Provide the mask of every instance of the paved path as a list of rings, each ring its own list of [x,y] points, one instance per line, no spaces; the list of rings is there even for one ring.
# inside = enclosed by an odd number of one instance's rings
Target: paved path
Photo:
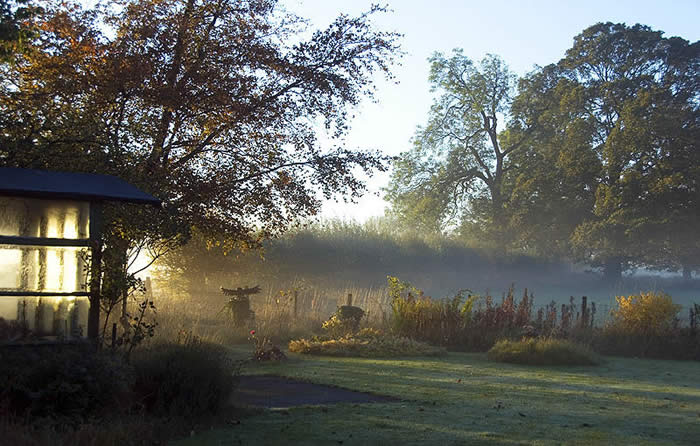
[[[273,408],[285,408],[304,405],[322,405],[340,403],[396,402],[396,398],[353,391],[337,387],[316,384],[275,376],[265,375],[261,376],[241,376],[239,386],[233,396],[233,403],[238,406],[249,406]]]

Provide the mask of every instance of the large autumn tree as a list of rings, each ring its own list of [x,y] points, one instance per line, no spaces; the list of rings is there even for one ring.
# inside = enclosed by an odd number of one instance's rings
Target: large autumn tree
[[[372,81],[377,72],[391,77],[390,66],[398,53],[397,34],[375,30],[370,19],[385,9],[375,6],[357,18],[341,14],[325,29],[313,31],[304,19],[286,12],[276,0],[108,0],[86,10],[80,4],[56,0],[42,3],[43,10],[32,19],[37,32],[29,49],[2,68],[0,83],[0,165],[105,173],[119,176],[164,200],[164,210],[138,209],[121,206],[107,209],[106,247],[123,266],[127,263],[126,252],[145,243],[163,247],[163,240],[182,242],[193,225],[205,233],[225,234],[231,242],[251,243],[282,231],[299,218],[318,212],[321,196],[360,195],[365,187],[356,174],[385,168],[385,158],[377,151],[345,148],[342,137],[348,129],[348,110],[373,93]],[[321,129],[330,135],[330,143],[321,143],[317,135]]]
[[[37,19],[41,31],[32,50],[5,73],[1,101],[4,136],[1,158],[4,165],[102,171],[122,176],[160,197],[191,223],[216,226],[243,238],[254,228],[270,233],[286,226],[293,217],[315,213],[320,205],[314,190],[320,190],[326,195],[362,192],[362,185],[351,171],[356,165],[365,170],[382,167],[382,157],[375,152],[349,150],[337,142],[347,129],[347,109],[371,93],[371,79],[375,70],[386,72],[397,49],[394,34],[374,31],[368,19],[382,9],[376,8],[359,17],[340,16],[326,30],[314,32],[306,41],[301,37],[307,26],[302,19],[280,11],[277,1],[134,0],[109,2],[100,9],[86,10],[60,2],[51,2]],[[322,147],[315,134],[323,126],[333,134],[336,147]]]

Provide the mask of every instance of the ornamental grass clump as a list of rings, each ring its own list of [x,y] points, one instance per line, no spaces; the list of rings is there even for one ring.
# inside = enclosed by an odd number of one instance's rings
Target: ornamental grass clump
[[[384,332],[380,330],[369,328],[365,328],[355,333],[351,333],[335,339],[322,338],[316,337],[309,339],[292,340],[289,344],[289,350],[295,353],[333,356],[382,357],[419,356],[435,356],[447,354],[445,349],[408,338]]]
[[[505,340],[498,341],[488,352],[488,358],[493,361],[532,365],[596,365],[601,363],[600,359],[590,347],[563,339],[541,338],[525,338],[519,341]]]

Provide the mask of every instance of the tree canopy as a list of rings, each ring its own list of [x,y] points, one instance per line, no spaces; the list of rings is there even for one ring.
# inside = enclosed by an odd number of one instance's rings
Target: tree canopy
[[[511,101],[515,90],[516,78],[499,57],[490,54],[477,65],[465,56],[462,50],[454,50],[451,58],[437,52],[430,60],[431,66],[430,76],[431,90],[439,93],[431,108],[427,126],[417,128],[412,150],[403,153],[395,163],[390,184],[387,190],[387,198],[393,203],[393,210],[411,225],[422,225],[428,229],[438,229],[447,224],[469,226],[472,231],[481,228],[480,233],[503,237],[504,199],[503,183],[505,175],[510,168],[510,155],[520,147],[522,141],[504,138],[498,121],[509,122]]]
[[[31,26],[32,18],[43,10],[38,6],[34,5],[30,0],[0,0],[0,62],[11,62],[17,53],[21,53],[25,48],[28,41],[36,35],[36,30]]]
[[[534,184],[516,186],[515,194],[523,194],[535,204],[539,216],[559,225],[562,237],[570,231],[571,251],[575,258],[597,266],[603,266],[611,277],[618,277],[624,267],[637,265],[656,266],[669,259],[670,252],[697,239],[698,220],[697,193],[698,152],[696,146],[698,127],[698,46],[679,38],[664,38],[661,32],[639,25],[629,27],[623,24],[601,23],[588,28],[575,38],[574,45],[557,64],[543,69],[526,82],[520,100],[534,100],[540,102],[539,110],[522,110],[536,122],[539,130],[520,165],[527,170],[540,169]],[[537,163],[548,158],[547,167]]]
[[[179,231],[157,230],[161,236],[169,236],[192,225],[226,234],[233,240],[248,241],[284,230],[298,217],[315,214],[320,207],[319,192],[328,197],[338,194],[360,195],[365,187],[352,170],[384,169],[386,158],[377,151],[347,149],[341,139],[348,127],[348,109],[373,93],[372,81],[375,71],[391,76],[389,67],[398,53],[397,34],[375,30],[370,19],[385,9],[376,6],[356,18],[341,14],[327,29],[315,31],[306,39],[307,21],[285,12],[275,0],[111,0],[89,10],[71,2],[51,1],[33,19],[38,32],[31,42],[31,49],[3,70],[0,96],[2,139],[0,163],[13,166],[103,172],[120,176],[165,200],[167,210],[148,217],[164,222],[180,221]],[[315,133],[324,126],[332,135],[335,146],[322,146]]]
[[[636,266],[669,269],[694,269],[697,265],[700,221],[698,127],[700,96],[698,68],[700,45],[677,37],[668,38],[646,26],[600,23],[585,29],[559,62],[534,71],[517,82],[497,56],[487,56],[478,68],[458,50],[449,59],[437,53],[431,60],[431,86],[439,94],[431,108],[428,125],[417,130],[413,149],[397,159],[387,196],[392,203],[392,211],[408,222],[427,222],[425,229],[445,230],[449,216],[455,215],[463,233],[496,248],[576,260],[603,268],[610,279],[619,277],[625,267]]]

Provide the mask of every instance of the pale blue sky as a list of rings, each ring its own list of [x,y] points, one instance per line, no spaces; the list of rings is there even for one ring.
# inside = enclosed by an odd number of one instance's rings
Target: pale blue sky
[[[556,62],[572,44],[573,37],[592,24],[608,21],[631,24],[640,23],[665,32],[666,36],[679,36],[693,42],[700,38],[700,0],[690,1],[605,1],[597,0],[582,2],[541,0],[521,1],[393,0],[388,3],[393,11],[374,20],[379,28],[403,33],[402,47],[407,54],[394,72],[400,84],[396,85],[382,81],[378,82],[377,103],[365,103],[360,107],[347,140],[347,146],[378,148],[393,155],[409,149],[409,142],[417,125],[424,124],[432,100],[427,80],[428,70],[427,58],[435,51],[447,52],[456,47],[462,48],[468,57],[478,60],[488,53],[499,54],[517,74],[523,75],[535,66]],[[339,13],[356,14],[369,8],[372,0],[333,1],[327,0],[288,0],[284,3],[289,10],[309,19],[318,27],[324,27]],[[349,218],[362,221],[371,216],[382,215],[385,205],[382,199],[370,194],[354,205],[339,204],[331,202],[324,204],[323,216]],[[371,190],[376,193],[388,181],[388,175],[380,175],[370,181]]]

